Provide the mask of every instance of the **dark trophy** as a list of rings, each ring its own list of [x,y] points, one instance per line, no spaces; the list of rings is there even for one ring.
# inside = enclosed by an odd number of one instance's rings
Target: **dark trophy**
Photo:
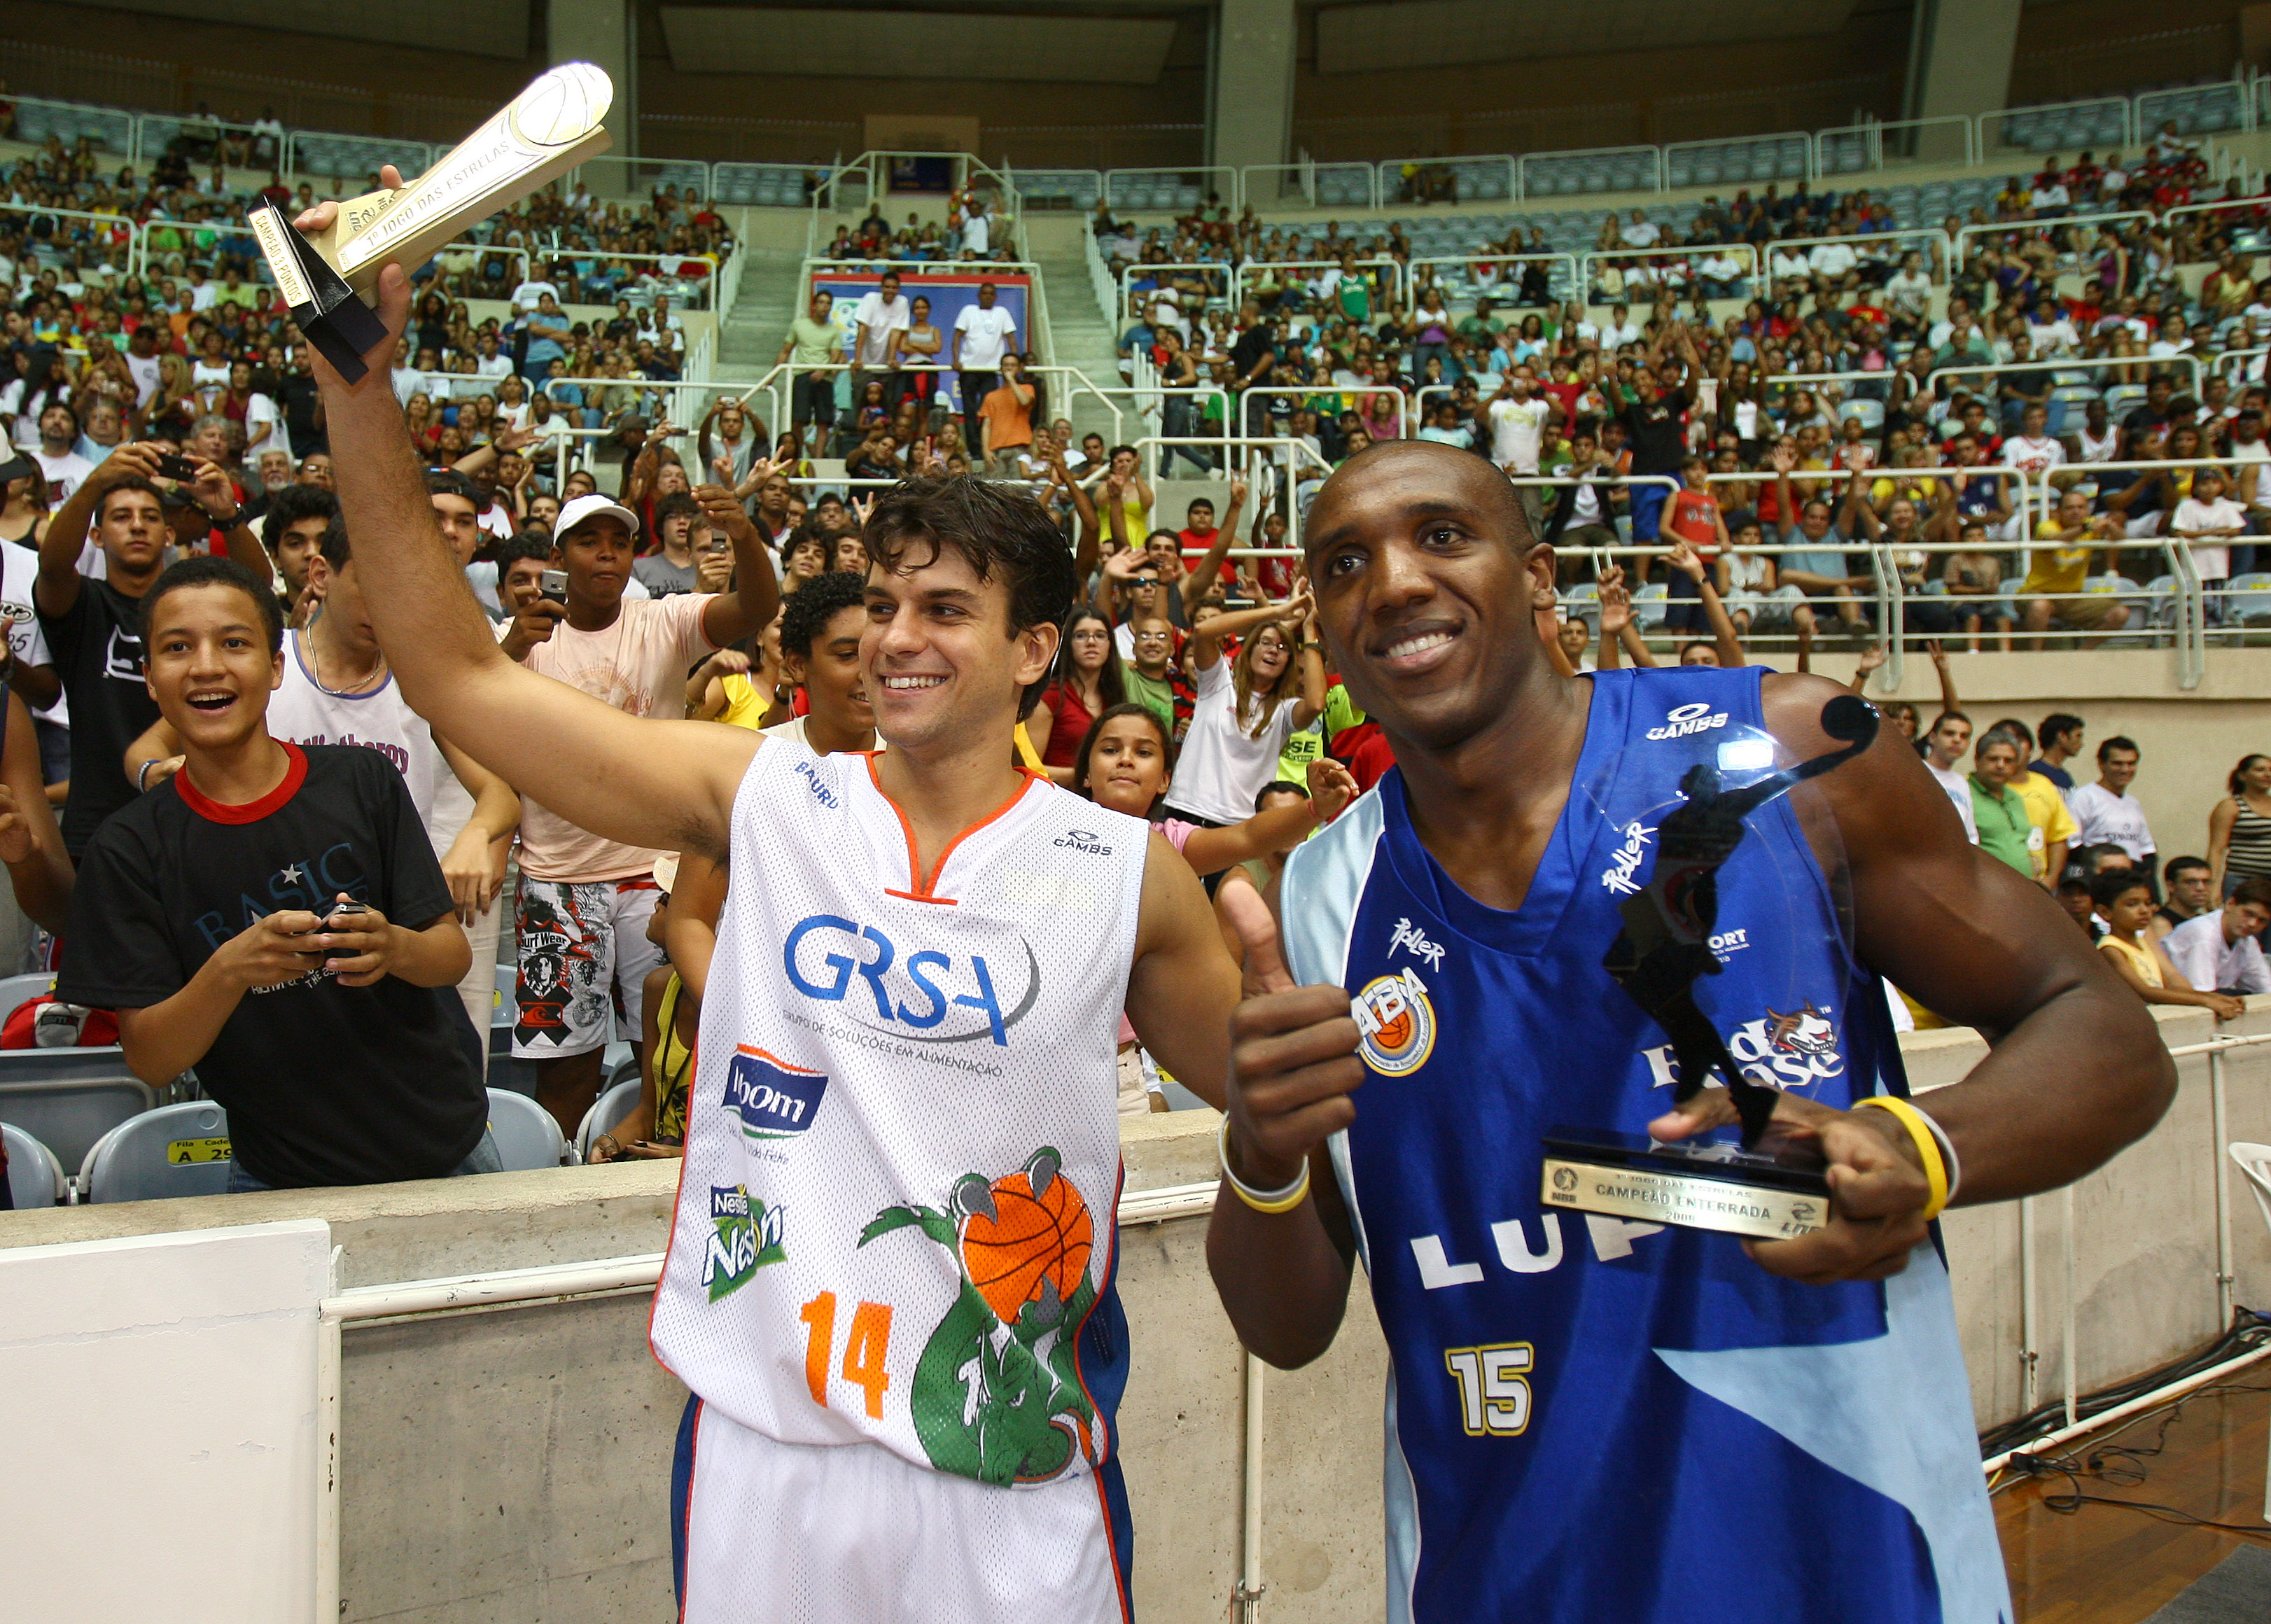
[[[1678,1063],[1674,1103],[1692,1100],[1715,1070],[1724,1078],[1741,1123],[1740,1142],[1659,1143],[1642,1135],[1559,1128],[1545,1136],[1542,1200],[1553,1207],[1770,1239],[1793,1238],[1827,1225],[1829,1194],[1823,1159],[1813,1142],[1789,1140],[1768,1129],[1778,1091],[1746,1077],[1694,996],[1696,980],[1722,968],[1710,946],[1717,915],[1717,871],[1741,844],[1747,815],[1806,779],[1822,775],[1868,749],[1878,733],[1879,714],[1857,697],[1841,694],[1824,707],[1821,726],[1845,747],[1727,791],[1716,764],[1699,762],[1680,779],[1681,802],[1659,825],[1652,877],[1619,905],[1624,927],[1603,961],[1605,969],[1664,1032]]]

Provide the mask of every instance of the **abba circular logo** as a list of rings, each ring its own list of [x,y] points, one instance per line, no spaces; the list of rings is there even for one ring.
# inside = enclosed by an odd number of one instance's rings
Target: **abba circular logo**
[[[1406,969],[1397,975],[1374,978],[1351,1002],[1351,1014],[1359,1030],[1359,1053],[1368,1066],[1383,1076],[1400,1076],[1415,1071],[1428,1060],[1435,1036],[1436,1018],[1425,985],[1413,970]]]

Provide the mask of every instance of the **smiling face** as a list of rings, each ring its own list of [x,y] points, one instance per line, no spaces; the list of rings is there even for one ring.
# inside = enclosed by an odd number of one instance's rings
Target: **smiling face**
[[[155,605],[145,637],[145,686],[163,717],[189,747],[212,751],[232,748],[264,728],[267,694],[281,683],[281,654],[272,651],[262,612],[242,588],[222,583],[172,589]]]
[[[1024,687],[1039,680],[1055,656],[1059,632],[1053,623],[1016,629],[1009,626],[1009,586],[998,572],[982,581],[960,551],[942,546],[925,561],[929,549],[917,543],[899,569],[868,570],[860,662],[878,729],[895,749],[951,750],[994,737],[1006,746]]]
[[[1511,487],[1491,465],[1465,452],[1425,442],[1394,442],[1341,469],[1320,491],[1305,529],[1307,564],[1329,653],[1355,700],[1390,734],[1436,749],[1448,749],[1503,718],[1511,697],[1544,658],[1530,616],[1553,586],[1552,549],[1533,545]]]
[[[1100,726],[1088,756],[1085,778],[1082,785],[1094,803],[1136,817],[1146,817],[1171,782],[1166,743],[1158,718],[1149,711],[1113,716]]]
[[[2101,778],[2107,788],[2117,794],[2124,793],[2137,774],[2140,758],[2139,753],[2133,750],[2114,749],[2108,751],[2100,762]]]
[[[832,734],[857,734],[875,728],[875,714],[867,695],[860,658],[861,644],[867,616],[862,606],[850,605],[836,612],[813,641],[810,652],[783,650],[784,667],[790,679],[804,685],[813,715]]]

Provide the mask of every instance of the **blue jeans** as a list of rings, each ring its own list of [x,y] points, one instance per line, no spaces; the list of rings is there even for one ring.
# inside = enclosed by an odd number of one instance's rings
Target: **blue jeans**
[[[461,1164],[447,1176],[455,1177],[503,1172],[501,1155],[492,1132],[486,1128],[481,1139]],[[254,1178],[243,1171],[240,1164],[231,1159],[227,1193],[246,1193],[268,1190],[276,1188]]]
[[[1632,542],[1649,545],[1658,540],[1658,526],[1662,510],[1672,493],[1661,485],[1634,485],[1629,488],[1629,509]]]

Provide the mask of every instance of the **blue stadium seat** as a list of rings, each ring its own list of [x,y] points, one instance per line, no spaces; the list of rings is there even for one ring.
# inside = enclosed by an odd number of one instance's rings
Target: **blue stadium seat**
[[[230,1166],[227,1112],[212,1101],[194,1101],[153,1109],[109,1131],[90,1150],[81,1167],[79,1184],[82,1199],[92,1203],[226,1194]]]
[[[54,1153],[32,1135],[12,1124],[0,1123],[0,1142],[4,1142],[7,1154],[7,1175],[11,1206],[19,1211],[59,1204],[65,1200],[69,1186],[62,1165]]]
[[[571,1151],[551,1114],[530,1097],[490,1087],[488,1091],[490,1127],[497,1145],[504,1172],[561,1166]]]
[[[624,1121],[638,1105],[643,1081],[637,1074],[607,1089],[583,1117],[576,1136],[575,1148],[578,1160],[588,1162],[592,1142]]]
[[[156,1104],[156,1093],[127,1068],[122,1050],[111,1048],[0,1051],[0,1121],[25,1129],[50,1147],[67,1166],[78,1165],[108,1131],[148,1111]]]

